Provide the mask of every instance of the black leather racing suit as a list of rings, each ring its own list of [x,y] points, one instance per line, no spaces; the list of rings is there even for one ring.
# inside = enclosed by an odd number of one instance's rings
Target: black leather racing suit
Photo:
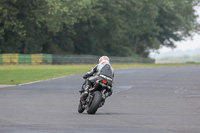
[[[85,88],[82,88],[82,91],[89,89],[90,87],[94,85],[95,81],[99,79],[98,78],[99,76],[103,76],[107,78],[111,81],[112,84],[113,82],[114,74],[114,70],[111,66],[110,63],[106,62],[105,62],[101,64],[98,64],[86,73],[83,77],[85,80],[86,78],[85,84]],[[111,88],[109,92],[108,91],[108,96],[112,95],[112,86],[111,84]]]

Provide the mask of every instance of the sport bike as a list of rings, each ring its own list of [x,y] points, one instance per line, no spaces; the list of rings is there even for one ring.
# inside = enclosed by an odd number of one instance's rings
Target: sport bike
[[[98,109],[99,108],[103,106],[105,102],[107,92],[112,91],[110,90],[112,86],[112,79],[106,76],[102,75],[100,75],[91,89],[89,89],[89,92],[87,97],[85,101],[80,100],[78,108],[78,112],[81,113],[85,111],[83,110],[87,110],[87,113],[90,114],[95,114]],[[82,87],[85,87],[85,85],[84,83]]]

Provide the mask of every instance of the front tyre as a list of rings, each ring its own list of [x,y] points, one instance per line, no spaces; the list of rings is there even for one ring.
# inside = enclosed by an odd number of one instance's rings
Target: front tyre
[[[78,112],[81,113],[86,109],[83,107],[83,106],[81,101],[80,100],[78,107]]]
[[[88,105],[87,112],[89,114],[95,114],[97,110],[99,107],[100,103],[102,99],[102,93],[99,91],[95,91],[93,95],[92,103],[91,103],[89,107]]]

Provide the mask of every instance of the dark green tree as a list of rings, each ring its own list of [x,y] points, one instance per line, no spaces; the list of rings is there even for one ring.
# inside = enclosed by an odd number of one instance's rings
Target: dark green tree
[[[200,0],[25,0],[0,0],[0,53],[34,53],[79,54],[111,55],[114,56],[137,56],[148,57],[150,51],[159,49],[160,47],[165,46],[175,48],[175,41],[181,41],[199,31],[199,22],[198,24],[194,8],[200,4]]]

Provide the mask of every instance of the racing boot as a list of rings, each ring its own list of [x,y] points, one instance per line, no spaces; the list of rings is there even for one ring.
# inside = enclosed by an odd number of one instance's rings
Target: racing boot
[[[82,94],[84,91],[84,89],[83,86],[79,92]]]
[[[81,101],[85,101],[88,95],[90,86],[88,84],[85,88],[84,92],[82,93],[80,99]]]

